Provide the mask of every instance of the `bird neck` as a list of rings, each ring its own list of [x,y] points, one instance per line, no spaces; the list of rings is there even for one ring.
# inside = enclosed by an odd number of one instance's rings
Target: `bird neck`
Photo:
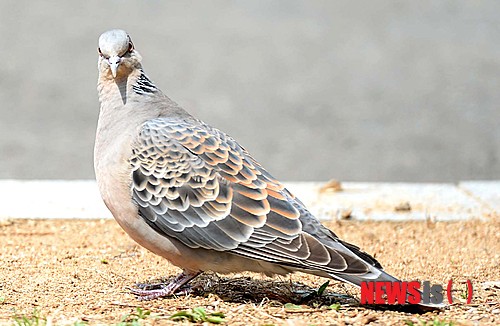
[[[151,80],[147,77],[142,68],[131,70],[130,73],[113,78],[109,71],[101,71],[99,76],[97,90],[98,88],[99,99],[101,103],[111,103],[118,106],[125,105],[135,96],[154,95],[161,92]]]
[[[138,70],[140,71],[140,73],[134,84],[132,86],[133,91],[140,95],[157,93],[159,90],[156,86],[147,76],[144,72],[142,68]]]

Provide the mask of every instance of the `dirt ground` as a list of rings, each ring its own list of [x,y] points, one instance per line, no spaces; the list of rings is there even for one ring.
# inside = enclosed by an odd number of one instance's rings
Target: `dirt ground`
[[[356,244],[377,257],[388,272],[406,280],[426,280],[446,286],[449,279],[453,279],[455,303],[442,311],[419,313],[358,305],[359,290],[351,286],[332,281],[322,296],[307,295],[320,287],[327,280],[302,274],[272,279],[254,274],[220,275],[209,274],[195,280],[193,294],[150,301],[138,301],[126,288],[137,283],[174,276],[179,270],[164,260],[137,246],[119,227],[114,220],[20,220],[0,221],[0,324],[20,324],[24,325],[47,324],[67,325],[96,324],[176,324],[169,318],[175,313],[201,307],[208,313],[221,312],[225,323],[233,325],[303,325],[356,324],[385,325],[389,324],[444,325],[449,322],[455,325],[484,324],[500,324],[500,223],[497,217],[488,221],[444,222],[373,222],[337,221],[326,224],[342,238]],[[474,288],[472,304],[465,304],[467,278],[471,280]]]

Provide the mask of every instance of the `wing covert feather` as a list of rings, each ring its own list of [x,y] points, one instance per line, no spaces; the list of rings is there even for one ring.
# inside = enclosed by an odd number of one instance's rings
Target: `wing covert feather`
[[[353,259],[341,251],[346,248],[334,238],[325,235],[321,228],[307,226],[310,232],[304,232],[304,225],[317,221],[291,193],[265,170],[234,140],[222,132],[194,119],[185,120],[158,118],[145,122],[140,129],[130,160],[132,168],[132,195],[144,220],[160,234],[176,238],[189,247],[231,252],[247,257],[299,268],[321,269],[335,272],[348,270],[348,261]],[[354,268],[355,272],[366,272],[367,267],[361,263]]]

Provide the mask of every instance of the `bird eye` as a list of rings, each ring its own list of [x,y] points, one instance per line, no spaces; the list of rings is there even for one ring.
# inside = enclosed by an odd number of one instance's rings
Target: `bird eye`
[[[100,48],[98,46],[98,52],[101,57],[103,57],[103,55]]]
[[[134,50],[134,46],[132,42],[132,41],[129,40],[128,52],[130,52]]]

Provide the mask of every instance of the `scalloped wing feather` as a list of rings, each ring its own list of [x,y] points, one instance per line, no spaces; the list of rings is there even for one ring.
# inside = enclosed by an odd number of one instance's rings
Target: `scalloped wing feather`
[[[173,120],[166,118],[157,118],[146,122],[141,128],[130,161],[132,168],[132,195],[138,206],[140,214],[150,226],[163,235],[176,238],[189,247],[231,252],[238,255],[305,270],[320,270],[330,273],[368,274],[377,261],[356,254],[357,247],[350,245],[349,249],[338,241],[337,237],[317,221],[298,200],[252,158],[249,153],[224,133],[197,120]]]

